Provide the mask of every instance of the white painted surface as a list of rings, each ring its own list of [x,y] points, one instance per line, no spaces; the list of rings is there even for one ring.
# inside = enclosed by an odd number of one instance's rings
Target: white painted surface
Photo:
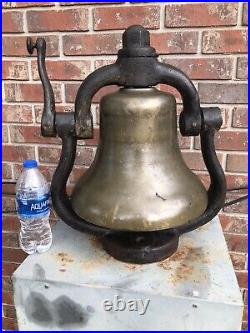
[[[14,298],[17,311],[19,330],[199,330],[240,330],[243,307],[241,295],[227,249],[223,234],[217,218],[205,226],[181,237],[178,252],[164,262],[145,265],[137,265],[122,263],[112,258],[102,250],[98,242],[94,238],[74,230],[59,221],[53,231],[54,242],[49,252],[29,256],[16,271],[13,276],[15,294]],[[105,311],[103,307],[104,300],[113,300],[117,295],[125,300],[151,299],[146,314],[142,315],[135,311]]]

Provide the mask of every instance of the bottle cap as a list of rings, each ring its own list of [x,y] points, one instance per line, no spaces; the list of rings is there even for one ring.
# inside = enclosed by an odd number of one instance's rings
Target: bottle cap
[[[23,167],[26,168],[33,168],[37,167],[37,161],[35,160],[25,160],[23,163]]]

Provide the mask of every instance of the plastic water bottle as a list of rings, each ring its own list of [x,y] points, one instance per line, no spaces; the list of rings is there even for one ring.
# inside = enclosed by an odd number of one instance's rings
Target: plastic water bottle
[[[19,236],[20,246],[26,253],[31,254],[36,252],[41,253],[47,251],[50,247],[52,243],[52,235],[49,222],[50,210],[50,194],[49,185],[45,178],[38,169],[36,160],[27,160],[22,163],[24,168],[16,184],[16,207],[18,216],[21,224],[21,228]]]

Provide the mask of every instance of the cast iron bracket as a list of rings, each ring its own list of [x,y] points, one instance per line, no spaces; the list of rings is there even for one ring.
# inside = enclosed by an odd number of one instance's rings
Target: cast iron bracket
[[[55,113],[55,104],[53,91],[46,72],[45,61],[46,44],[44,39],[40,38],[34,43],[28,37],[27,46],[30,54],[36,47],[38,55],[38,68],[44,91],[44,110],[42,118],[42,135],[47,136],[53,136],[57,133],[62,140],[62,149],[60,161],[52,179],[51,188],[52,201],[55,210],[61,219],[70,226],[81,231],[96,235],[101,238],[105,249],[113,256],[124,261],[140,263],[147,263],[162,260],[177,250],[179,235],[195,229],[205,224],[215,217],[224,204],[226,189],[226,183],[223,170],[219,162],[215,151],[214,140],[215,133],[222,126],[222,120],[219,108],[201,108],[198,94],[196,88],[187,76],[177,68],[157,61],[157,55],[154,48],[150,46],[149,32],[141,26],[132,26],[123,33],[123,48],[118,53],[118,59],[114,64],[100,68],[87,77],[80,86],[75,100],[75,112],[69,113]],[[184,225],[172,229],[144,232],[137,232],[122,230],[115,230],[95,225],[79,217],[72,208],[70,200],[66,192],[66,184],[74,163],[76,151],[77,139],[91,138],[93,134],[93,125],[90,109],[92,97],[101,88],[108,85],[116,85],[126,87],[135,87],[140,88],[154,86],[161,83],[172,86],[180,92],[183,102],[183,110],[180,115],[179,125],[182,136],[195,136],[200,135],[202,155],[210,176],[211,182],[208,192],[208,206],[204,213],[196,219],[189,221]]]

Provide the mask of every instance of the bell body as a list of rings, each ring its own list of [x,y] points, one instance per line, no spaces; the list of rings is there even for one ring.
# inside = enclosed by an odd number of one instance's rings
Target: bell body
[[[100,103],[100,141],[94,161],[91,166],[78,182],[73,192],[71,200],[74,211],[80,216],[91,223],[113,229],[139,231],[151,231],[172,228],[187,223],[204,212],[207,206],[207,192],[197,176],[192,173],[184,162],[178,145],[177,136],[176,105],[175,98],[170,94],[160,91],[155,88],[123,88],[117,92],[104,96]]]

